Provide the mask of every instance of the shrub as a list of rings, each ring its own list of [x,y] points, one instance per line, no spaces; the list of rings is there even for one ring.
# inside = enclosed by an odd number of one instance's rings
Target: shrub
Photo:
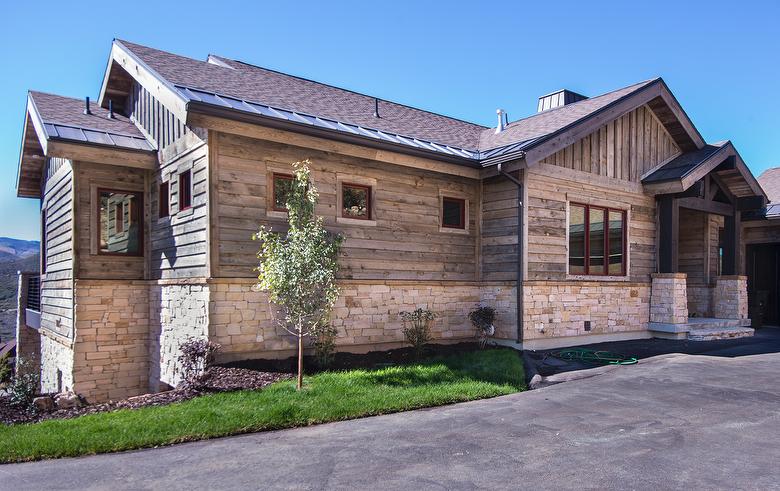
[[[221,345],[212,342],[206,339],[199,339],[191,337],[179,346],[180,353],[177,360],[181,363],[183,380],[189,383],[193,382],[205,372],[207,368],[213,364],[216,353],[221,349]]]
[[[477,331],[476,335],[481,349],[486,346],[488,338],[492,336],[495,332],[494,322],[495,316],[495,309],[489,306],[478,305],[476,308],[469,313],[469,318]]]
[[[336,344],[335,340],[338,331],[333,327],[329,325],[325,325],[317,330],[314,335],[313,344],[315,352],[315,357],[318,363],[321,368],[326,368],[332,363],[335,352]]]
[[[421,356],[424,346],[431,340],[430,329],[430,323],[434,320],[436,316],[432,311],[420,308],[410,312],[399,312],[404,324],[403,332],[406,340],[414,349],[416,356]]]
[[[12,369],[11,362],[9,354],[4,354],[0,359],[0,387],[11,380],[12,373]]]
[[[19,358],[18,362],[17,371],[10,384],[8,390],[12,404],[19,406],[30,406],[38,393],[40,385],[40,375],[31,362],[25,359]]]

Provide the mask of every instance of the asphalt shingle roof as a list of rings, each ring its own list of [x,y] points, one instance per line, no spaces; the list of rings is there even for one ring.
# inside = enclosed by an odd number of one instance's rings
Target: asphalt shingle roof
[[[776,167],[764,171],[757,179],[759,183],[767,195],[768,198],[771,203],[780,204],[780,167]]]

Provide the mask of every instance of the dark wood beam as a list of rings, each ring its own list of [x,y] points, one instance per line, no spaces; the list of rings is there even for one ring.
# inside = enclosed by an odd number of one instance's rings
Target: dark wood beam
[[[766,205],[766,199],[762,196],[751,196],[745,197],[737,198],[736,209],[739,211],[749,211],[763,209]]]
[[[659,228],[659,252],[658,257],[659,263],[658,268],[660,273],[676,273],[678,268],[679,223],[679,201],[670,197],[662,197],[658,202]]]
[[[725,217],[724,226],[723,253],[723,258],[722,275],[738,275],[739,267],[738,263],[741,227],[741,218],[739,213],[735,211],[734,215]]]
[[[678,199],[679,206],[684,208],[725,216],[730,216],[734,214],[734,209],[733,205],[714,201],[710,201],[700,198],[687,197],[689,198],[684,198]]]

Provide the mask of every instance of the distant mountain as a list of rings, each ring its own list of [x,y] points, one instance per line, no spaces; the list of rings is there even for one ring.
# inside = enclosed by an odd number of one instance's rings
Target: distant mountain
[[[39,241],[28,241],[4,237],[0,237],[0,262],[3,258],[11,256],[15,259],[27,257],[38,253],[39,249]]]
[[[16,308],[17,286],[18,282],[17,271],[37,272],[39,268],[39,241],[27,241],[3,237],[0,237],[0,310]]]

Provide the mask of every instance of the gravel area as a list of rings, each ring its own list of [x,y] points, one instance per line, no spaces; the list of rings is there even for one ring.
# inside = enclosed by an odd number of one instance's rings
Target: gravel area
[[[122,409],[135,409],[152,406],[160,406],[185,401],[210,392],[221,392],[241,390],[257,390],[278,381],[290,378],[291,374],[272,372],[261,372],[247,369],[222,367],[211,367],[196,383],[159,393],[141,395],[122,400],[89,405],[77,408],[58,410],[46,413],[40,412],[30,408],[21,408],[10,403],[10,399],[6,396],[0,396],[0,423],[7,424],[29,423],[51,419],[62,419],[103,412],[107,412]]]

